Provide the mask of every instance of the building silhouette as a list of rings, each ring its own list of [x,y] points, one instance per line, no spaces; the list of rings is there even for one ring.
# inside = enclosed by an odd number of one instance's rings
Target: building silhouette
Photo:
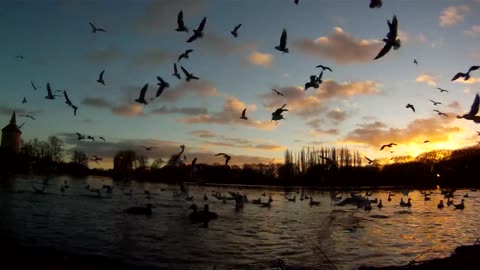
[[[14,111],[11,118],[10,123],[2,129],[1,147],[4,148],[8,149],[16,153],[18,153],[20,148],[21,141],[21,137],[22,133],[16,123],[16,115],[15,111]]]

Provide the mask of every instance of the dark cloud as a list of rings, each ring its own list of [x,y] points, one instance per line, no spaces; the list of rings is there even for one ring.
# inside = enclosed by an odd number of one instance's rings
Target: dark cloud
[[[205,114],[209,112],[206,108],[196,107],[191,107],[179,108],[175,106],[171,107],[162,106],[162,107],[150,111],[151,114],[181,114],[192,115]]]
[[[91,97],[89,98],[85,98],[81,103],[81,104],[92,107],[99,108],[110,108],[112,107],[112,103],[103,98],[95,98]]]

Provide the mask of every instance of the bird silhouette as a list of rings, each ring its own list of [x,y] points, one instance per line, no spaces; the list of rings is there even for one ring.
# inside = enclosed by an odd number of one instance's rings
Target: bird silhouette
[[[238,31],[237,33],[238,29],[243,25],[241,24],[237,24],[239,25],[235,26],[234,30],[229,33],[231,33],[233,37],[237,38],[238,36]]]
[[[89,22],[90,25],[92,29],[92,33],[96,33],[97,31],[102,32],[106,32],[106,30],[99,28],[96,27],[93,23]]]
[[[372,8],[381,8],[382,6],[382,0],[371,0],[370,3],[369,7]]]
[[[246,117],[246,107],[242,112],[242,114],[240,118],[240,119],[247,120],[248,120],[248,117]]]
[[[179,72],[178,74],[177,64],[173,64],[173,73],[172,75],[176,77],[180,80],[182,79],[180,76]]]
[[[158,147],[150,146],[139,146],[145,148],[145,150],[149,151]]]
[[[284,107],[288,104],[285,104],[281,107],[276,109],[272,114],[272,120],[270,121],[275,121],[278,125],[278,121],[284,119],[285,119],[282,114],[284,111],[288,111],[288,109],[284,109]]]
[[[381,150],[382,150],[386,147],[390,147],[391,148],[393,146],[397,146],[397,144],[395,143],[390,143],[388,144],[382,145],[380,149]]]
[[[66,91],[65,90],[63,91],[64,95],[66,101],[64,102],[71,107],[72,107],[72,108],[74,111],[74,116],[76,116],[76,113],[78,109],[78,107],[72,104],[71,100],[70,100]]]
[[[85,136],[77,132],[76,134],[77,136],[77,140],[80,140],[78,141],[83,140],[85,139]]]
[[[99,83],[105,85],[105,82],[103,77],[104,75],[105,70],[103,70],[99,75],[99,77],[97,81]]]
[[[104,137],[102,136],[101,136],[98,138],[104,141],[106,141]]]
[[[136,102],[146,105],[148,104],[146,100],[145,99],[145,95],[148,88],[148,83],[144,85],[140,91],[139,97],[136,99],[135,100]]]
[[[24,114],[19,116],[24,117],[25,117],[29,118],[33,120],[37,120],[35,118],[30,115],[26,114]]]
[[[433,111],[437,112],[438,115],[448,117],[448,115],[438,110],[433,110]]]
[[[22,105],[23,104],[27,103],[26,97],[24,97],[22,101]]]
[[[323,70],[322,70],[319,75],[316,79],[316,81],[319,85],[320,84],[324,81],[322,80],[323,74]]]
[[[103,159],[95,155],[93,155],[91,160],[97,163],[98,164],[100,163],[97,161],[102,161]]]
[[[476,123],[480,123],[480,116],[477,116],[479,109],[480,102],[478,92],[475,96],[474,101],[471,107],[469,112],[460,116],[457,115],[457,118],[461,119],[462,118],[467,120],[471,120],[475,122]]]
[[[88,139],[92,140],[93,143],[95,141],[95,138],[92,136],[88,135],[87,138]]]
[[[414,65],[415,63],[418,67],[418,63],[417,59],[414,59],[413,61]]]
[[[225,166],[227,166],[229,161],[231,158],[232,157],[227,154],[223,153],[219,153],[214,156],[224,156],[225,160]]]
[[[36,90],[40,88],[42,87],[38,87],[33,83],[35,82],[31,81],[31,85],[34,90]]]
[[[52,94],[52,90],[50,85],[47,81],[47,96],[45,96],[46,99],[50,99],[51,100],[55,99],[56,96],[58,96],[58,95],[54,95]]]
[[[306,83],[305,82],[304,91],[306,91],[311,87],[315,88],[315,89],[319,88],[318,78],[314,75],[311,75],[310,77],[310,81]]]
[[[187,59],[189,58],[189,54],[195,50],[189,49],[188,49],[178,57],[177,62],[178,62],[182,59],[184,58]]]
[[[453,81],[454,81],[461,77],[463,77],[465,82],[466,81],[470,78],[470,72],[476,70],[480,68],[480,66],[471,66],[467,72],[468,73],[464,73],[460,72],[453,76],[454,77],[450,80]]]
[[[156,84],[160,87],[157,90],[155,97],[155,98],[158,97],[163,93],[164,89],[169,88],[169,83],[165,81],[159,76],[157,76],[157,80],[160,82]],[[151,98],[152,101],[154,98]]]
[[[414,113],[415,111],[415,109],[413,105],[412,104],[408,104],[407,103],[406,108],[411,108]]]
[[[183,12],[182,10],[178,13],[177,18],[177,29],[175,29],[175,31],[180,32],[188,32],[188,28],[185,25],[183,19]]]
[[[190,73],[182,66],[181,65],[181,69],[186,77],[185,79],[187,82],[191,80],[198,80],[199,78],[195,76],[191,73]]]
[[[447,92],[449,91],[438,87],[437,88],[441,93],[443,92]]]
[[[280,92],[275,89],[272,89],[272,91],[274,91],[277,95],[282,96],[284,96],[284,94]]]
[[[193,31],[194,33],[186,42],[190,43],[194,41],[199,38],[202,38],[203,36],[203,32],[206,22],[206,17],[204,17],[201,22],[197,29],[196,30],[194,29]]]
[[[320,68],[323,70],[321,71],[328,70],[331,72],[333,72],[333,71],[330,67],[322,65],[317,65],[316,68]]]
[[[393,46],[394,50],[400,49],[401,43],[400,39],[397,38],[398,34],[398,21],[395,15],[394,15],[391,23],[388,19],[387,21],[389,28],[389,33],[387,33],[387,38],[382,39],[385,43],[384,47],[382,49],[374,59],[378,59],[382,57],[388,53],[391,49]]]
[[[441,104],[443,104],[441,102],[437,102],[433,100],[430,99],[428,100],[432,102],[434,106]]]
[[[365,160],[366,158],[368,162],[368,164],[372,164],[373,162],[374,161],[369,158],[365,156]]]
[[[76,113],[78,109],[78,107],[72,104],[71,106],[74,111],[74,116],[76,116]]]
[[[17,55],[16,58],[17,59],[24,59],[25,57],[21,55]]]
[[[288,53],[289,51],[286,44],[287,44],[287,33],[286,29],[283,29],[282,34],[280,39],[280,43],[279,45],[275,47],[275,49],[282,52],[283,53]]]
[[[428,140],[426,140],[422,143],[426,144],[424,143],[429,143],[431,141]]]
[[[299,0],[294,0],[294,2],[297,6],[299,2]]]

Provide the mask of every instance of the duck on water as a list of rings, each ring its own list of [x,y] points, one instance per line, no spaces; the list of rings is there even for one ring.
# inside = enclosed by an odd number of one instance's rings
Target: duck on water
[[[154,208],[153,204],[147,202],[146,207],[132,207],[128,208],[123,211],[124,213],[140,215],[148,215],[146,216],[152,215],[152,208]]]

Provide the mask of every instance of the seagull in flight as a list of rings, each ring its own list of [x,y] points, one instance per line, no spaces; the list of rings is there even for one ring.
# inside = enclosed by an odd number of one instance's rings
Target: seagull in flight
[[[97,82],[103,85],[105,85],[105,82],[103,78],[105,70],[103,70],[100,74],[98,79]]]
[[[240,119],[247,120],[248,120],[248,117],[246,117],[246,107],[242,112],[242,114],[240,118]]]
[[[206,17],[204,17],[201,22],[197,29],[196,30],[194,29],[193,31],[194,33],[186,42],[190,43],[194,41],[198,38],[202,38],[203,36],[203,32],[206,22]]]
[[[397,146],[397,144],[395,143],[390,143],[388,144],[382,145],[380,149],[381,150],[382,150],[386,147],[390,147],[391,148],[393,146]]]
[[[414,65],[415,63],[418,67],[418,63],[417,59],[414,59],[413,61]]]
[[[85,139],[85,136],[77,132],[76,134],[77,136],[77,140],[80,140],[78,141],[83,140]]]
[[[95,140],[93,136],[88,135],[87,138],[88,139],[92,140],[93,143]]]
[[[174,65],[174,73],[172,75],[176,77],[180,80],[181,80],[181,77],[179,73],[178,72],[177,66],[175,62]]]
[[[433,111],[437,112],[438,115],[448,117],[448,115],[438,110],[433,110]]]
[[[388,19],[387,21],[389,28],[389,33],[387,33],[387,38],[382,39],[385,43],[385,44],[383,48],[373,60],[378,59],[382,57],[388,53],[391,49],[393,46],[394,50],[398,50],[401,46],[401,42],[398,38],[398,21],[395,15],[394,15],[391,23]]]
[[[148,104],[146,100],[145,99],[145,95],[148,88],[148,83],[144,85],[140,91],[139,97],[136,99],[135,100],[136,102],[146,105]]]
[[[76,116],[76,111],[77,113],[78,107],[74,105],[73,105],[68,96],[67,92],[65,90],[63,91],[65,99],[66,100],[65,103],[73,108],[74,112],[74,116]]]
[[[179,56],[177,62],[178,62],[183,58],[187,59],[189,58],[189,54],[195,50],[192,49],[187,49],[186,51]]]
[[[34,90],[37,90],[38,89],[42,87],[38,87],[33,83],[35,82],[31,81],[31,84]]]
[[[181,9],[177,16],[177,29],[175,29],[175,31],[180,32],[188,32],[188,28],[185,25],[183,19],[183,12]]]
[[[322,70],[316,80],[317,83],[320,84],[324,81],[322,79],[323,75],[323,70]]]
[[[282,114],[284,111],[288,111],[288,109],[284,109],[284,107],[288,104],[285,104],[281,107],[276,109],[272,114],[272,120],[270,121],[275,121],[278,125],[278,120],[280,120],[285,119]]]
[[[471,120],[475,122],[476,123],[480,123],[480,116],[477,116],[479,109],[480,102],[478,92],[475,97],[474,101],[471,107],[469,112],[461,116],[457,116],[457,118],[461,119],[462,118],[467,120]]]
[[[19,116],[23,117],[25,117],[29,118],[33,120],[35,120],[35,118],[30,115],[26,114],[22,115]]]
[[[219,153],[214,156],[224,156],[225,160],[225,166],[227,166],[229,161],[231,158],[232,157],[224,153]]]
[[[330,67],[322,65],[317,65],[316,68],[320,68],[323,70],[321,71],[327,70],[331,72],[333,72],[333,71]]]
[[[447,92],[449,91],[438,87],[437,88],[441,93],[443,92]]]
[[[422,143],[426,144],[424,143],[429,143],[431,141],[428,140],[426,140]]]
[[[381,8],[382,6],[382,0],[371,0],[370,3],[369,7],[372,8]]]
[[[159,86],[159,87],[156,93],[155,99],[157,97],[158,97],[162,94],[165,88],[169,88],[169,83],[165,81],[159,76],[157,76],[157,80],[160,82],[156,84]],[[151,98],[152,101],[154,98]]]
[[[97,31],[102,32],[106,32],[106,30],[99,28],[96,27],[93,23],[89,22],[90,25],[92,29],[92,33],[96,33]]]
[[[437,102],[433,100],[429,99],[429,101],[433,103],[434,107],[435,106],[443,103],[440,102]]]
[[[91,160],[97,163],[98,164],[100,163],[97,161],[102,161],[103,159],[95,155],[93,155]]]
[[[473,71],[474,71],[480,68],[480,66],[471,66],[468,71],[467,73],[462,73],[460,72],[455,75],[454,76],[451,80],[452,81],[454,81],[461,77],[463,77],[465,82],[466,81],[470,78],[470,72]]]
[[[198,80],[199,78],[195,76],[191,73],[189,73],[182,65],[181,68],[186,77],[187,78],[185,78],[187,82],[191,80]]]
[[[371,159],[365,156],[365,160],[366,158],[368,162],[368,164],[372,164],[374,160]]]
[[[275,49],[284,53],[288,53],[289,51],[287,47],[286,48],[287,38],[287,33],[286,29],[283,29],[282,34],[280,39],[280,43],[279,45],[275,47]]]
[[[282,96],[284,96],[284,94],[280,92],[275,89],[272,89],[272,91],[274,91],[277,95]]]
[[[318,79],[315,75],[311,75],[310,77],[310,81],[306,83],[305,82],[304,91],[306,91],[311,87],[315,88],[315,89],[319,88],[319,84]]]
[[[413,105],[412,104],[408,104],[407,103],[406,108],[411,108],[414,113],[415,111],[415,109]]]
[[[24,97],[22,101],[22,104],[27,103],[26,97]]]
[[[238,24],[237,27],[236,25],[233,31],[231,31],[232,36],[236,38],[238,37],[238,32],[237,34],[238,29],[242,26],[242,24]]]
[[[149,151],[158,147],[150,146],[139,146],[145,148],[145,150]]]
[[[52,94],[52,90],[50,85],[47,81],[47,96],[44,97],[47,99],[49,99],[52,100],[56,98],[54,97],[59,95],[54,95]]]
[[[105,138],[102,136],[101,136],[98,138],[102,140],[105,141]]]

